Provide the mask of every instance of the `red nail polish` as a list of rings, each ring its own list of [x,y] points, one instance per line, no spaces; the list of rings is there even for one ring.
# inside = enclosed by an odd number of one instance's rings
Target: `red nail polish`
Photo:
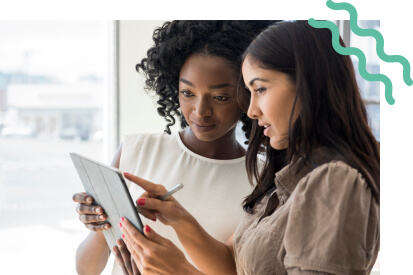
[[[124,217],[121,217],[120,220],[122,222],[124,222]]]
[[[138,200],[138,204],[141,205],[145,205],[145,198],[139,198]]]
[[[123,233],[122,235],[122,239],[125,239],[125,235]]]
[[[130,175],[130,173],[124,172],[125,177],[126,176]]]
[[[156,219],[152,219],[152,220],[156,222]]]
[[[149,233],[151,230],[151,228],[147,225],[146,225],[145,229],[146,230],[144,231]]]
[[[119,228],[122,228],[122,223],[119,223]]]

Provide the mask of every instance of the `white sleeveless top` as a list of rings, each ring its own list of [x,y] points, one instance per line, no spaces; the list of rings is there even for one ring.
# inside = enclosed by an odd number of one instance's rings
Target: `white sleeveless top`
[[[169,135],[165,133],[155,134],[138,134],[125,136],[123,143],[119,170],[133,174],[151,182],[164,185],[168,190],[181,182],[185,187],[173,195],[179,201],[183,207],[189,211],[209,234],[219,241],[224,242],[234,233],[237,226],[243,215],[242,200],[252,192],[252,187],[249,183],[245,167],[245,157],[228,160],[219,160],[207,158],[196,154],[188,149],[181,140],[178,132]],[[160,235],[169,239],[183,251],[189,261],[192,262],[185,251],[172,227],[164,225],[159,221],[153,221],[141,216],[143,224],[147,224]],[[128,182],[132,199],[135,203],[144,191],[134,183]],[[121,268],[115,262],[112,274],[122,274]]]

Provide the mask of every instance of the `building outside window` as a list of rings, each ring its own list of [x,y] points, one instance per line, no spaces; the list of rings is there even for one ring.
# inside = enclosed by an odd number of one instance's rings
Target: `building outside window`
[[[0,257],[2,261],[0,268],[0,274],[75,274],[75,252],[78,245],[87,234],[75,210],[76,205],[72,200],[73,193],[84,191],[68,153],[77,152],[104,162],[103,156],[104,148],[103,124],[104,99],[107,92],[108,50],[108,23],[93,21],[56,22],[48,21],[0,21],[0,136],[0,226]]]

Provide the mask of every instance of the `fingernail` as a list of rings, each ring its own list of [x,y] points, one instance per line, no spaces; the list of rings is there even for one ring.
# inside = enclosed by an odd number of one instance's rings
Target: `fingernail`
[[[130,175],[130,173],[124,172],[125,177],[126,176]]]
[[[146,225],[145,229],[146,230],[144,231],[149,233],[151,230],[151,228],[147,225]]]
[[[125,239],[125,235],[123,233],[122,235],[122,239]]]
[[[86,199],[87,203],[92,203],[92,199],[89,197]]]
[[[98,213],[100,212],[100,208],[98,206],[96,209],[95,207],[95,212]]]
[[[110,224],[106,224],[105,227],[107,229],[111,228],[110,227]]]
[[[156,218],[152,219],[152,220],[156,222]]]
[[[119,223],[119,228],[122,228],[122,223]]]
[[[145,198],[139,198],[138,200],[138,204],[141,205],[145,205]]]
[[[125,219],[123,218],[125,217],[121,217],[120,220],[122,223],[123,223]]]
[[[101,214],[98,218],[101,220],[104,220],[104,216],[102,215]]]

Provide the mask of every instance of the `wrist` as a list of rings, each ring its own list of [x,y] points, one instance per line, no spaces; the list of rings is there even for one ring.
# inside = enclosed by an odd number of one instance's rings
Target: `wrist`
[[[91,231],[90,235],[93,242],[100,246],[108,246],[104,235],[102,231],[95,232]]]
[[[181,218],[179,222],[173,224],[172,226],[178,235],[183,233],[192,231],[195,226],[196,226],[197,222],[196,220],[191,214],[187,213],[187,215],[184,215],[182,219]]]
[[[205,275],[201,272],[191,264],[187,261],[185,262],[188,263],[184,266],[182,270],[179,274],[183,274],[196,275]]]

